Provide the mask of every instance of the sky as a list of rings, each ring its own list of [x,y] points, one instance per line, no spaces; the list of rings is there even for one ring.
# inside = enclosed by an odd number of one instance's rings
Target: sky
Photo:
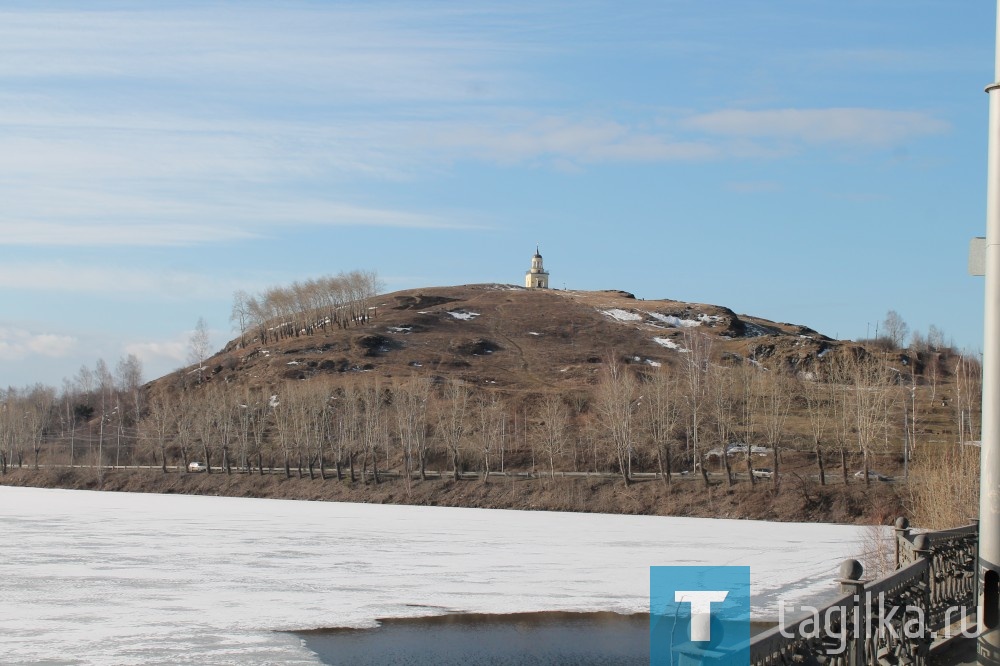
[[[60,382],[83,366],[136,353],[149,380],[186,364],[188,342],[201,316],[217,348],[235,336],[229,318],[233,294],[356,269],[377,271],[389,290],[489,282],[521,284],[537,242],[554,288],[625,290],[645,299],[664,298],[726,306],[737,312],[808,326],[834,338],[863,339],[893,309],[917,332],[936,325],[958,348],[982,350],[983,281],[967,274],[968,240],[985,234],[987,86],[993,79],[996,4],[986,0],[749,0],[511,1],[507,2],[91,1],[86,3],[0,0],[0,386]]]

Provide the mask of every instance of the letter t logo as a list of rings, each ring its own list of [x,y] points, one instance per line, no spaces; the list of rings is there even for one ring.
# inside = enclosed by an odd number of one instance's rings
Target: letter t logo
[[[711,603],[724,601],[728,595],[728,591],[695,591],[675,590],[674,601],[678,603],[689,603],[691,609],[690,640],[697,642],[711,641]]]

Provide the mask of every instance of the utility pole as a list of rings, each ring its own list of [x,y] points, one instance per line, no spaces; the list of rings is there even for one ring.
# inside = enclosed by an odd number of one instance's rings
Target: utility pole
[[[989,96],[989,112],[985,262],[984,336],[982,415],[978,584],[981,634],[978,639],[977,663],[983,666],[1000,666],[1000,0],[998,0],[994,80],[986,89]]]

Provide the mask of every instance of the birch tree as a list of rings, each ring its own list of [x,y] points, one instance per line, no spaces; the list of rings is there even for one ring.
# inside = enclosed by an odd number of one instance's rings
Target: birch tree
[[[419,470],[420,480],[426,480],[426,463],[429,450],[427,432],[427,413],[429,400],[431,393],[431,380],[427,378],[413,377],[407,380],[397,383],[394,390],[392,403],[396,419],[396,427],[404,457],[404,468],[409,489],[409,480],[415,460]]]
[[[468,387],[462,382],[458,380],[452,380],[445,385],[442,393],[437,412],[437,431],[451,457],[453,478],[457,481],[460,477],[460,456],[464,438],[467,432],[467,411],[470,394]]]
[[[688,418],[688,427],[692,451],[691,458],[694,465],[701,465],[700,437],[705,398],[707,392],[712,342],[708,336],[691,329],[685,329],[682,339],[686,352],[681,355],[682,369]]]
[[[810,431],[817,463],[819,480],[821,485],[826,485],[826,475],[823,457],[823,443],[832,427],[835,410],[831,383],[814,380],[801,380],[799,386],[799,394],[803,397],[808,415]]]
[[[761,396],[761,422],[763,434],[768,447],[771,448],[773,465],[771,479],[776,490],[780,487],[780,448],[791,403],[791,387],[785,376],[775,373],[771,373],[766,377]]]
[[[641,404],[641,413],[643,420],[645,436],[648,438],[649,446],[654,451],[662,481],[667,485],[671,484],[672,464],[672,447],[673,433],[680,419],[680,397],[678,380],[666,367],[657,367],[651,374],[648,380],[642,387],[644,398]]]
[[[549,462],[550,475],[553,479],[555,475],[555,458],[562,454],[567,437],[569,412],[566,405],[559,394],[553,393],[548,393],[541,399],[538,413],[539,423],[538,433],[540,442]]]
[[[627,488],[631,483],[631,461],[634,442],[634,433],[633,414],[636,406],[637,390],[636,381],[626,367],[613,357],[609,357],[602,371],[596,393],[595,403],[599,425],[607,439],[611,442],[619,471]]]
[[[210,353],[211,348],[209,331],[207,323],[203,317],[199,317],[198,321],[189,341],[188,361],[195,366],[198,373],[199,383],[203,380],[204,363],[207,359]]]
[[[847,369],[852,382],[852,400],[851,407],[852,425],[857,437],[857,445],[863,459],[863,475],[866,485],[870,484],[871,459],[874,453],[885,446],[879,446],[886,440],[888,424],[887,417],[894,377],[879,358],[867,353],[860,353],[849,360]]]
[[[720,366],[712,366],[709,371],[708,396],[712,419],[720,449],[720,457],[726,477],[727,485],[732,486],[734,482],[733,475],[729,459],[729,446],[735,423],[735,409],[733,373],[727,368]]]

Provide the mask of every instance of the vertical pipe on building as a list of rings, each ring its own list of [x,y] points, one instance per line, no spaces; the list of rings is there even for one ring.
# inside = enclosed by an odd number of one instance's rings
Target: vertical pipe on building
[[[981,633],[978,640],[978,665],[1000,666],[1000,627],[997,620],[1000,601],[997,581],[1000,570],[1000,0],[998,0],[995,56],[994,83],[986,88],[989,98],[989,118],[987,184],[987,208],[985,274],[984,331],[981,456],[979,559],[979,602]]]

